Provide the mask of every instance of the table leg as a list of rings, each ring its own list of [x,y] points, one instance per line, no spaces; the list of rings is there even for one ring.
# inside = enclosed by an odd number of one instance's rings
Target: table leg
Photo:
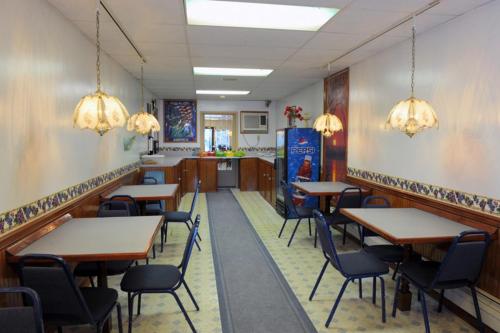
[[[327,196],[323,197],[325,198],[325,215],[330,215],[330,211],[332,196]]]
[[[107,272],[106,262],[105,261],[101,261],[97,263],[99,268],[99,273],[97,277],[97,283],[98,287],[106,288],[108,287]],[[112,327],[111,324],[111,320],[107,320],[103,327],[103,333],[107,333],[111,332]]]
[[[397,296],[398,298],[398,309],[401,311],[410,311],[411,309],[411,304],[412,294],[410,290],[409,282],[406,279],[402,278],[401,282],[401,286]],[[411,260],[412,255],[413,251],[411,245],[405,245],[405,261],[410,260]]]

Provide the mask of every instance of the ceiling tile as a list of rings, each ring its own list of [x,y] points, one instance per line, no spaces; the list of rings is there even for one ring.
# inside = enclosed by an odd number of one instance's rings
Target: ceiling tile
[[[358,34],[331,33],[330,33],[320,32],[303,47],[306,48],[314,49],[335,50],[347,50],[355,46],[360,44],[363,40],[367,38],[366,35]]]
[[[193,57],[192,55],[191,62],[193,66],[202,67],[233,67],[240,68],[238,67],[247,68],[276,69],[283,61],[282,60],[270,59],[248,58],[242,58],[220,57]]]
[[[284,60],[293,54],[297,49],[285,48],[270,48],[272,47],[265,48],[238,46],[227,46],[227,47],[203,45],[197,44],[190,44],[190,51],[192,57],[227,57],[228,55],[233,58],[258,58],[265,59]]]
[[[96,0],[70,0],[72,1],[64,0],[47,0],[54,6],[66,17],[71,20],[82,20],[93,21],[95,25],[96,11]],[[101,12],[100,19],[101,22],[111,22],[110,18],[103,9]]]
[[[186,38],[185,27],[181,25],[150,24],[146,23],[133,23],[127,24],[124,28],[129,36],[135,42],[148,42],[171,43],[177,43],[186,44],[187,42]]]
[[[125,25],[132,23],[141,23],[146,22],[149,24],[177,24],[182,25],[186,23],[184,12],[184,7],[183,0],[105,0],[105,1],[113,16],[117,18],[119,22]]]
[[[201,77],[195,76],[194,80],[196,89],[201,89],[224,90],[252,90],[265,80],[265,78],[259,77],[247,77],[231,78],[231,80],[225,80],[221,77]]]
[[[460,15],[468,11],[491,2],[495,1],[497,0],[441,0],[440,4],[431,9],[431,13],[435,14],[454,15]]]
[[[351,8],[358,8],[374,10],[394,11],[399,12],[411,13],[416,11],[424,7],[432,1],[430,0],[375,0],[377,1],[369,0],[357,0],[352,2]]]

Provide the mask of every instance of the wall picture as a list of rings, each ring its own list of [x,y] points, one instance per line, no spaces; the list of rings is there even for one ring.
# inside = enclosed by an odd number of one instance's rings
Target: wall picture
[[[197,119],[196,100],[188,100],[184,101],[180,100],[164,100],[164,116],[163,120],[164,130],[164,142],[197,142]]]

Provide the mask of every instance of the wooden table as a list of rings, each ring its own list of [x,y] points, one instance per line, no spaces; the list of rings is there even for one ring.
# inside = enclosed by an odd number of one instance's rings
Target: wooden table
[[[156,236],[163,222],[163,216],[112,217],[100,218],[73,218],[68,214],[38,231],[29,237],[15,244],[7,249],[9,262],[17,262],[21,256],[28,254],[51,254],[59,256],[68,261],[81,262],[86,261],[99,262],[98,286],[107,287],[106,261],[117,260],[129,260],[146,259]],[[107,329],[111,328],[108,323]]]
[[[411,257],[412,245],[417,244],[425,244],[450,242],[459,234],[464,231],[473,230],[478,230],[473,228],[427,212],[413,208],[391,208],[379,209],[357,208],[342,208],[341,213],[346,216],[367,228],[377,233],[382,237],[394,244],[404,245],[406,249],[407,258]],[[409,311],[411,308],[411,293],[409,289],[408,281],[403,280],[399,297],[398,308],[402,311]]]
[[[313,196],[325,197],[325,211],[328,215],[330,212],[330,202],[333,196],[340,194],[344,189],[357,186],[341,182],[321,181],[317,182],[293,182],[290,184],[308,195]]]
[[[179,185],[177,184],[160,184],[156,185],[130,185],[122,186],[106,195],[104,198],[108,199],[116,195],[127,195],[132,197],[138,201],[147,201],[164,200],[167,205],[167,210],[174,211],[177,209],[177,202],[176,198]]]

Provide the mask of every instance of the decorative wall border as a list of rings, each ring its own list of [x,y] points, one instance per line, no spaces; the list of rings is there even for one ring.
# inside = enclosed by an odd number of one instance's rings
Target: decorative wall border
[[[200,149],[199,147],[169,147],[163,146],[159,148],[160,152],[180,152],[199,153]],[[243,151],[250,152],[254,152],[273,153],[276,151],[276,147],[240,147],[239,149]]]
[[[495,216],[500,216],[500,200],[478,195],[428,184],[373,172],[354,168],[348,166],[348,175],[357,178],[376,183],[387,187],[391,187],[400,190],[440,201],[445,203]]]
[[[96,177],[95,177],[76,185],[70,187],[20,207],[6,212],[0,213],[0,235],[8,232],[15,228],[32,220],[68,202],[73,200],[89,191],[94,189],[111,181],[140,167],[140,162],[138,161]]]

